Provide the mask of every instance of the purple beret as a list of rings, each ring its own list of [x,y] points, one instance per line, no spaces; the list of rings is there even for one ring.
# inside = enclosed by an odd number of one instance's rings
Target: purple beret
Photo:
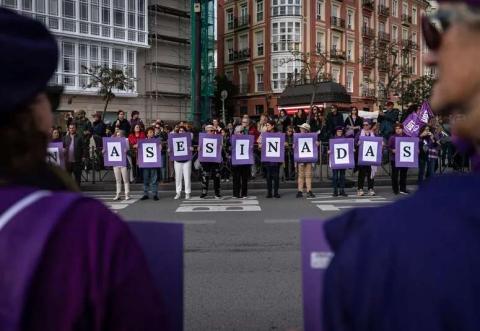
[[[10,112],[30,101],[35,96],[46,89],[48,82],[57,68],[58,56],[58,46],[53,36],[42,23],[4,8],[0,8],[0,66],[2,70],[0,77],[0,113]]]

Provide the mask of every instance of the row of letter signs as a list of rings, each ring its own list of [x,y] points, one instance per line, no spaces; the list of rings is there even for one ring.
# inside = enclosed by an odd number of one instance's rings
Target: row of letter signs
[[[383,137],[360,137],[357,148],[352,138],[335,138],[330,140],[329,144],[330,156],[329,161],[331,169],[349,169],[355,166],[354,152],[358,147],[358,165],[381,165],[382,161]],[[261,162],[283,163],[285,159],[285,133],[262,133],[261,138]],[[418,167],[418,153],[419,147],[418,138],[406,137],[396,137],[395,148],[395,163],[397,167],[406,167],[413,168]],[[301,163],[314,163],[318,161],[317,133],[312,133],[294,134],[294,161]],[[231,139],[232,165],[249,165],[254,164],[254,136],[248,135],[233,135]],[[140,168],[157,168],[162,167],[161,143],[159,139],[145,139],[138,142],[138,164]],[[199,137],[199,162],[222,163],[223,136],[201,133]],[[128,148],[128,141],[124,138],[103,138],[104,154],[104,166],[126,166],[126,155]],[[188,161],[192,159],[192,140],[190,132],[183,134],[170,134],[168,140],[170,158],[176,161]],[[64,148],[62,143],[51,143],[48,148],[49,161],[64,167]]]

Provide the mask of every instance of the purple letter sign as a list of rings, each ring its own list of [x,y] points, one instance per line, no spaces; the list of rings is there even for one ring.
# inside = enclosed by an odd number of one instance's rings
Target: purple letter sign
[[[354,138],[340,138],[338,139],[330,139],[330,165],[332,169],[345,169],[354,168],[355,165],[354,160]]]
[[[301,223],[301,239],[302,261],[303,297],[304,317],[304,330],[311,331],[322,331],[322,323],[323,281],[325,273],[333,256],[333,254],[325,237],[323,228],[324,222],[319,220],[303,220]]]
[[[160,139],[143,139],[138,142],[138,164],[139,168],[161,168],[162,166],[161,144]]]
[[[294,133],[294,158],[295,162],[304,163],[314,163],[318,161],[318,152],[317,141],[318,133]]]
[[[418,168],[419,139],[412,137],[395,137],[395,163],[396,167],[413,168]]]
[[[47,149],[47,162],[58,166],[62,168],[65,168],[65,161],[64,148],[63,143],[59,142],[55,143],[49,143]]]
[[[358,165],[362,165],[371,166],[369,165],[377,166],[381,165],[382,161],[382,156],[383,138],[381,137],[364,136],[360,136],[359,141]]]
[[[408,116],[403,123],[404,129],[405,130],[403,130],[405,134],[411,137],[418,137],[421,126],[425,125],[420,121],[420,120],[417,114],[417,113],[414,112]]]
[[[126,150],[127,152],[126,138],[109,138],[103,137],[103,147],[105,151],[104,158],[104,166],[117,166],[126,167]]]
[[[200,162],[221,163],[222,161],[222,157],[223,137],[220,135],[216,135],[204,133],[200,133],[199,138],[199,149],[200,149],[198,158]]]
[[[175,161],[188,161],[192,159],[191,146],[192,148],[191,137],[191,133],[171,133],[168,137],[168,144],[170,152],[170,158]]]
[[[261,162],[266,162],[281,163],[285,162],[284,156],[285,152],[285,133],[269,133],[265,132],[261,134]]]
[[[232,165],[250,165],[254,164],[253,150],[254,144],[254,136],[250,135],[244,135],[236,134],[231,136],[232,156]]]

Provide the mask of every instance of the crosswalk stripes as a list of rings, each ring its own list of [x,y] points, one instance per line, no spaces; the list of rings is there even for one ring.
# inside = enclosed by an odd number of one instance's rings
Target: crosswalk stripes
[[[339,211],[352,208],[359,207],[375,207],[380,206],[384,204],[393,202],[384,197],[376,195],[377,196],[358,196],[354,195],[346,197],[333,197],[331,194],[323,193],[318,195],[314,198],[309,198],[311,203],[317,206],[320,210],[330,212],[335,211]]]
[[[188,213],[211,212],[258,212],[262,210],[256,196],[250,196],[245,199],[235,199],[231,197],[225,197],[218,199],[210,197],[203,199],[199,197],[193,197],[188,200],[183,200],[180,205],[176,210],[177,213]]]
[[[143,195],[133,194],[131,195],[129,200],[125,200],[123,196],[121,196],[121,200],[116,201],[112,200],[116,193],[110,192],[112,193],[100,192],[84,192],[85,195],[89,197],[94,198],[100,201],[106,205],[110,209],[114,212],[118,212],[118,211],[126,208],[130,205],[138,201]]]

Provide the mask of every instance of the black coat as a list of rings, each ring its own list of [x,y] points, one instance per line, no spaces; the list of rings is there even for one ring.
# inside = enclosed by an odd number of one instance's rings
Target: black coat
[[[81,162],[83,158],[87,156],[87,148],[83,136],[82,138],[79,134],[75,134],[74,139],[74,162]],[[68,160],[68,153],[71,142],[71,138],[70,134],[67,134],[63,139],[63,144],[66,151],[66,157]]]
[[[339,112],[337,111],[335,115],[332,111],[327,116],[326,122],[328,131],[330,136],[333,136],[335,132],[335,128],[339,126],[344,126],[344,122],[343,115]]]

